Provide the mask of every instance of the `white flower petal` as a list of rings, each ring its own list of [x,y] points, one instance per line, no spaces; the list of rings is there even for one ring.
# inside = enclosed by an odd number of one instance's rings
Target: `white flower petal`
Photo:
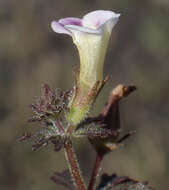
[[[81,19],[69,17],[67,18],[61,19],[57,22],[53,21],[51,25],[54,31],[58,33],[62,33],[69,34],[72,38],[78,49],[80,58],[80,65],[79,82],[80,88],[82,87],[84,91],[88,91],[97,81],[102,81],[103,77],[103,66],[107,48],[112,29],[117,22],[120,15],[110,11],[97,10],[99,11],[94,11],[86,15]]]
[[[63,26],[68,30],[70,30],[72,33],[77,32],[81,32],[85,33],[98,35],[102,33],[101,32],[100,30],[95,30],[90,28],[74,25],[67,25]]]
[[[52,28],[54,32],[63,34],[67,34],[71,36],[72,36],[71,32],[69,30],[65,29],[64,25],[61,24],[61,23],[54,21],[52,21],[51,24],[51,28]]]
[[[81,19],[69,17],[69,18],[60,19],[58,22],[54,21],[50,24],[53,30],[58,33],[62,33],[70,35],[73,39],[73,41],[77,47],[79,53],[80,59],[80,70],[77,81],[78,92],[72,101],[72,108],[70,112],[70,120],[76,124],[81,121],[87,113],[89,109],[90,105],[89,104],[92,104],[95,98],[90,97],[90,102],[88,102],[88,105],[84,104],[83,99],[89,96],[89,93],[98,81],[101,86],[103,79],[103,69],[104,61],[108,44],[112,29],[117,22],[120,15],[110,11],[97,10],[99,11],[94,11],[87,14]]]
[[[88,27],[93,29],[97,29],[98,28],[109,20],[111,19],[111,21],[116,23],[120,15],[121,14],[116,14],[116,13],[112,11],[96,10],[98,11],[94,11],[87,14],[83,17],[82,23],[84,27]]]
[[[105,55],[107,47],[107,38],[104,38],[104,37],[101,30],[94,30],[83,27],[74,26],[68,25],[69,26],[65,26],[68,30],[72,32],[72,34],[73,40],[77,47],[79,52],[80,60],[80,70],[79,77],[80,85],[83,84],[83,88],[85,92],[85,85],[87,88],[86,90],[90,87],[94,85],[97,80],[102,81],[103,75],[103,67]]]
[[[82,26],[82,19],[77,18],[73,17],[68,17],[66,18],[60,19],[58,22],[64,25],[75,25]]]

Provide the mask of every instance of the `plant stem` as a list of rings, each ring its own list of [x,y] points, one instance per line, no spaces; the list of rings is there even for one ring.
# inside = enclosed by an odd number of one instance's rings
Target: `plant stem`
[[[100,167],[103,157],[103,155],[97,154],[96,157],[94,166],[91,177],[88,188],[88,190],[93,190],[95,185],[96,179],[99,172]]]
[[[72,144],[71,143],[69,144],[65,144],[65,152],[69,167],[70,171],[71,172],[74,183],[76,185],[77,189],[78,190],[86,190],[86,188],[82,177],[81,174],[78,162],[76,156],[75,152],[74,152]]]

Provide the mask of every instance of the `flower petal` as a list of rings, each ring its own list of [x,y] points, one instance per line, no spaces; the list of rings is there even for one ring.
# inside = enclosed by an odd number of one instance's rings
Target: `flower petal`
[[[101,34],[101,30],[97,30],[85,27],[74,25],[65,25],[64,28],[72,32],[73,33],[80,32],[90,34],[100,35]]]
[[[73,17],[69,17],[61,19],[60,18],[59,23],[60,23],[64,25],[73,25],[82,26],[82,19],[77,18]]]
[[[114,24],[113,27],[116,24],[120,15],[121,14],[116,14],[116,13],[112,11],[96,10],[98,11],[94,11],[87,14],[83,17],[82,23],[84,27],[93,28],[91,29],[96,29],[98,28],[109,20],[111,19]]]
[[[72,36],[72,34],[69,30],[65,29],[64,25],[58,22],[54,21],[52,21],[51,24],[51,28],[52,28],[54,32],[63,34],[67,34],[71,36]]]
[[[107,40],[106,38],[106,43],[102,34],[102,30],[95,30],[84,27],[83,27],[68,25],[64,27],[66,27],[66,28],[72,32],[73,41],[76,45],[78,49],[80,58],[80,68],[79,79],[80,83],[79,84],[81,89],[81,83],[82,85],[87,87],[87,89],[94,85],[97,81],[102,81],[103,70],[103,66],[105,54],[107,47]],[[86,91],[86,88],[82,90]]]

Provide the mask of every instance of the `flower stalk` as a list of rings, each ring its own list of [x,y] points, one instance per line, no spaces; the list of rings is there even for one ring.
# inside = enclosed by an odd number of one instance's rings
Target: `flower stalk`
[[[74,153],[73,147],[71,143],[67,144],[66,143],[64,147],[65,149],[65,153],[67,160],[70,172],[71,173],[74,184],[77,189],[78,190],[86,190],[85,184],[81,175],[81,173],[78,162],[76,156],[75,151]]]
[[[88,188],[88,190],[94,190],[95,184],[96,186],[96,181],[97,177],[99,174],[100,166],[103,159],[103,155],[97,154],[96,157],[93,170],[92,169],[92,173]]]

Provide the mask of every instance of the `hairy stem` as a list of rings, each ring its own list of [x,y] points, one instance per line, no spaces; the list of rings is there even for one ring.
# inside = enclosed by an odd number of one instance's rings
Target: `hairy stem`
[[[88,188],[88,190],[94,190],[94,188],[96,181],[99,171],[100,167],[103,157],[102,155],[98,154],[97,153],[94,166],[91,177]]]
[[[76,156],[76,155],[73,149],[72,144],[72,143],[68,144],[65,144],[65,152],[69,167],[70,171],[72,175],[73,181],[77,189],[78,190],[86,190],[86,188],[82,177],[81,174],[78,162]]]

